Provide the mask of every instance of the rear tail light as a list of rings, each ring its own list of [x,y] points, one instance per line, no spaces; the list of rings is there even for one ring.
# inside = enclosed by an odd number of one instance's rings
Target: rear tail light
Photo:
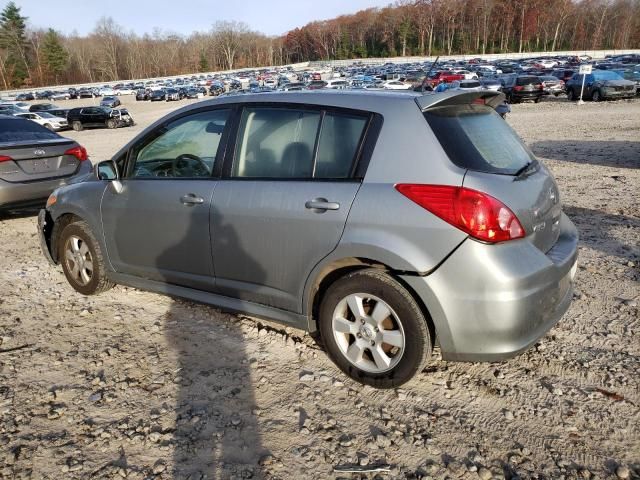
[[[7,161],[11,161],[13,160],[12,157],[0,155],[0,163]]]
[[[523,86],[515,86],[514,89],[516,91],[521,91],[523,90]]]
[[[436,185],[406,184],[399,184],[394,187],[402,194],[414,202],[453,226],[482,241],[493,243],[522,238],[526,235],[520,222],[513,212],[505,205],[494,197],[478,191],[463,187]]]
[[[79,145],[77,146],[69,149],[64,152],[64,155],[70,155],[74,156],[80,161],[84,161],[88,159],[88,154],[86,149],[82,146]]]

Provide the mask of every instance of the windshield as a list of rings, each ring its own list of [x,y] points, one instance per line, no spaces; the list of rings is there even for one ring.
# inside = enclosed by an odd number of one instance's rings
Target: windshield
[[[47,112],[40,112],[39,115],[42,118],[54,118],[56,117],[52,114]]]
[[[623,80],[623,79],[620,75],[613,71],[603,70],[595,70],[592,72],[595,79],[596,80],[600,81],[613,80]]]
[[[507,123],[490,107],[482,105],[460,105],[435,108],[426,111],[424,115],[443,148],[453,163],[462,168],[484,172],[513,175],[535,159],[533,155]]]

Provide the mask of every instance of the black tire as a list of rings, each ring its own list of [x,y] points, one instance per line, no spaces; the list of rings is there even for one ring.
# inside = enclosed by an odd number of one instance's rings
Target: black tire
[[[99,243],[87,223],[83,221],[78,221],[67,225],[62,231],[58,243],[59,247],[58,254],[58,258],[62,266],[65,276],[70,284],[75,290],[84,295],[91,295],[98,294],[113,288],[114,283],[108,280],[106,273],[106,263]],[[68,261],[66,252],[73,238],[79,239],[79,244],[84,244],[87,248],[90,256],[85,258],[91,265],[92,271],[89,281],[85,283],[76,275],[73,274],[73,261]]]
[[[600,102],[602,99],[602,95],[599,89],[596,89],[592,94],[592,101],[596,102]]]
[[[414,298],[398,281],[384,271],[373,269],[363,269],[351,273],[339,279],[330,286],[323,298],[320,306],[319,319],[320,334],[328,355],[345,374],[358,382],[380,388],[395,388],[409,381],[424,369],[431,356],[432,342],[427,319]],[[348,296],[357,293],[368,294],[382,300],[395,312],[404,333],[404,350],[393,368],[379,373],[366,371],[358,367],[345,356],[337,342],[333,332],[333,320],[334,312],[340,303]],[[352,336],[352,343],[356,343],[356,338]],[[368,356],[372,358],[369,350]]]
[[[567,92],[567,99],[570,101],[576,101],[577,99],[573,88],[570,88]]]
[[[537,97],[534,99],[534,103],[536,103],[536,104],[540,102],[541,98],[542,97]]]
[[[83,126],[81,122],[77,121],[73,121],[75,122],[72,122],[72,127],[74,131],[81,131],[83,130]]]
[[[107,128],[112,129],[113,129],[117,128],[117,124],[115,120],[111,119],[108,119],[106,123]]]

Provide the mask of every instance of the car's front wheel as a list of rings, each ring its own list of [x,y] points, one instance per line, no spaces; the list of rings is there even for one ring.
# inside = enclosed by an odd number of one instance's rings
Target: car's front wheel
[[[431,355],[432,344],[427,319],[412,295],[396,280],[386,272],[374,269],[367,269],[353,272],[337,280],[327,291],[320,306],[319,322],[320,332],[328,354],[341,370],[356,381],[379,388],[393,388],[408,382],[425,367]]]
[[[63,271],[69,283],[75,290],[84,295],[91,295],[101,293],[111,288],[115,285],[107,279],[105,267],[105,260],[99,244],[87,223],[82,220],[68,225],[62,230],[58,244],[59,246],[58,257],[62,265]]]
[[[74,131],[79,131],[83,130],[83,126],[81,122],[77,121],[73,121],[75,122],[72,122],[72,127]]]
[[[573,89],[571,87],[567,92],[567,99],[570,101],[575,101],[577,98]]]
[[[107,128],[111,129],[115,129],[117,126],[117,124],[115,120],[111,119],[108,119],[106,123]]]

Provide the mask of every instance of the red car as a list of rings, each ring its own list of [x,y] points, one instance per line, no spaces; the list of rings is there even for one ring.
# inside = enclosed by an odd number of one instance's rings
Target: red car
[[[465,79],[464,75],[460,74],[455,74],[448,71],[441,71],[434,73],[436,74],[426,80],[425,83],[431,86],[432,88],[435,87],[441,83],[450,83],[457,80],[463,80]]]

